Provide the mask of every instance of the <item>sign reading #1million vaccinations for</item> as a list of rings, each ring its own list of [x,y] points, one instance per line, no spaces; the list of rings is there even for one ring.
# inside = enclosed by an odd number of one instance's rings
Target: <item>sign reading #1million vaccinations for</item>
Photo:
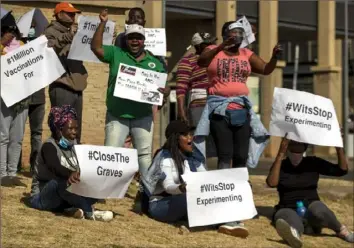
[[[9,107],[22,100],[50,84],[60,77],[65,71],[53,48],[49,48],[47,45],[48,41],[45,36],[40,36],[40,37],[10,52],[5,55],[1,56],[1,96],[7,107]]]

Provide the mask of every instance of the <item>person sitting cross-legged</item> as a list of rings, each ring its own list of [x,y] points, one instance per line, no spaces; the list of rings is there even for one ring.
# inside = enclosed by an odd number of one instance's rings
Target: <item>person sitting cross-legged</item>
[[[322,228],[328,228],[334,231],[337,236],[350,243],[354,243],[354,234],[347,227],[340,223],[335,215],[320,199],[317,191],[319,175],[333,176],[338,177],[345,175],[348,171],[348,165],[345,157],[343,148],[337,148],[338,164],[334,164],[330,162],[320,158],[312,156],[302,157],[308,146],[309,145],[283,138],[277,157],[271,168],[266,181],[268,186],[277,188],[279,195],[280,202],[275,208],[275,212],[273,216],[273,222],[279,235],[293,248],[298,248],[302,247],[301,234],[320,234]],[[297,213],[297,208],[301,209],[303,205],[307,209],[302,212]],[[287,158],[282,160],[286,154]]]
[[[31,191],[31,197],[29,200],[30,207],[40,210],[58,212],[62,212],[67,215],[81,219],[108,221],[113,218],[113,213],[109,211],[94,211],[93,205],[99,200],[77,195],[66,190],[70,185],[80,181],[80,171],[74,147],[77,144],[76,139],[78,124],[76,111],[69,105],[51,108],[48,119],[48,123],[51,133],[51,137],[44,142],[35,162]]]

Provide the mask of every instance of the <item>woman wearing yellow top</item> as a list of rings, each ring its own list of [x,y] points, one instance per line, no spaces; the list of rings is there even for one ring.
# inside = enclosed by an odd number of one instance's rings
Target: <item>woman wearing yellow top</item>
[[[16,176],[17,170],[25,128],[25,124],[28,113],[28,99],[25,99],[11,106],[6,106],[1,97],[0,126],[0,131],[1,135],[0,140],[0,171],[1,185],[11,187],[20,186],[24,187],[25,186]],[[17,26],[2,26],[1,29],[1,48],[0,46],[1,56],[16,49],[25,43],[20,41],[20,34]]]

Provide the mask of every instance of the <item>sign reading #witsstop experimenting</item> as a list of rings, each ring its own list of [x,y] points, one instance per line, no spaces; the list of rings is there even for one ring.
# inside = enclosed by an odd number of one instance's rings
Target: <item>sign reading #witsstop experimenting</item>
[[[250,219],[254,217],[257,213],[254,203],[252,191],[247,179],[249,178],[247,168],[237,168],[233,169],[217,170],[203,172],[189,173],[181,176],[186,181],[187,197],[187,205],[189,225],[190,227],[199,226],[203,226],[221,223],[225,223]]]
[[[332,100],[324,97],[301,91],[282,88],[275,88],[274,92],[270,125],[270,135],[284,137],[287,132],[288,134],[288,138],[299,142],[303,142],[316,145],[327,146],[343,147],[343,143],[341,135],[340,129],[335,110]]]

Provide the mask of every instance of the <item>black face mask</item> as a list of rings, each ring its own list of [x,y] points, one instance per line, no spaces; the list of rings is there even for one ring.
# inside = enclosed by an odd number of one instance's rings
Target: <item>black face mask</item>
[[[235,39],[235,45],[238,47],[242,44],[243,38],[242,36],[236,36]]]

